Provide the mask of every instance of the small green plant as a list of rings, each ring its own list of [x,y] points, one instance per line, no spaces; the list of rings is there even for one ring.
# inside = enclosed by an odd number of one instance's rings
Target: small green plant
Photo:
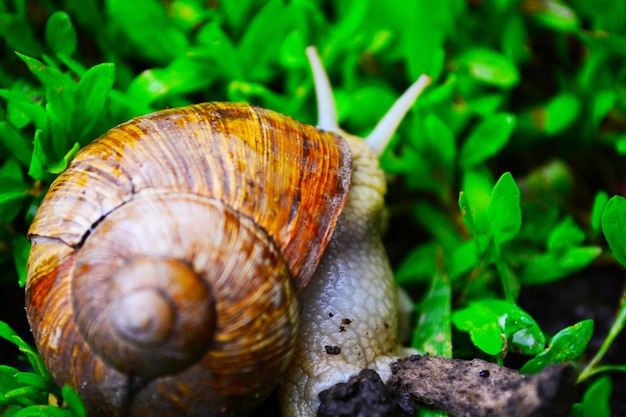
[[[512,353],[524,358],[521,372],[537,373],[550,364],[570,363],[580,371],[579,382],[585,392],[571,415],[609,416],[613,372],[626,372],[626,357],[606,364],[605,356],[626,322],[626,295],[610,306],[616,313],[607,335],[594,335],[594,322],[587,319],[573,321],[558,332],[543,331],[545,317],[531,317],[519,294],[562,282],[565,293],[570,277],[609,264],[621,275],[626,264],[626,200],[622,198],[626,147],[626,3],[549,0],[446,0],[441,2],[389,0],[384,5],[373,1],[258,0],[207,2],[203,0],[42,0],[38,1],[8,0],[0,5],[0,283],[24,286],[29,245],[25,232],[46,189],[80,148],[117,123],[166,107],[215,100],[250,102],[310,123],[315,119],[313,88],[303,49],[310,44],[317,45],[333,80],[340,121],[346,130],[363,135],[406,85],[425,72],[435,80],[400,128],[394,145],[380,159],[391,179],[388,203],[390,236],[401,236],[389,245],[398,283],[412,292],[417,317],[411,341],[421,352],[452,357],[480,357],[506,364]],[[33,373],[0,366],[0,405],[3,415],[84,416],[73,391],[55,388],[35,352],[3,323],[0,336],[19,346]],[[49,405],[48,393],[66,400],[67,409]],[[602,337],[601,349],[591,353],[587,345],[593,337]],[[419,415],[440,415],[430,409]]]
[[[0,337],[14,344],[24,356],[32,368],[33,372],[24,372],[6,365],[0,365],[0,409],[1,415],[18,417],[35,416],[68,417],[86,417],[86,413],[80,399],[74,391],[67,387],[61,390],[55,385],[37,352],[20,338],[6,323],[0,321]]]

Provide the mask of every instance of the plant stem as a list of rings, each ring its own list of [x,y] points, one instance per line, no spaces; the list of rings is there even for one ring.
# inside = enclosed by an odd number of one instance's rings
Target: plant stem
[[[626,322],[626,290],[625,288],[620,301],[620,307],[615,320],[609,331],[605,340],[600,348],[592,359],[583,370],[580,374],[578,379],[578,383],[582,382],[586,379],[598,372],[594,369],[604,356],[615,339],[623,329]]]

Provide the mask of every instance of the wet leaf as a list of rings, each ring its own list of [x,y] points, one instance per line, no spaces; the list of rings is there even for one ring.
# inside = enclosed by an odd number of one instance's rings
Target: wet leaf
[[[412,345],[420,352],[426,354],[448,357],[452,357],[451,314],[451,288],[449,278],[443,268],[438,268],[431,281],[429,290],[422,301],[421,306],[421,313],[413,337],[413,341]]]
[[[564,363],[578,358],[583,354],[593,334],[594,324],[593,320],[585,320],[568,327],[564,328],[551,338],[546,349],[535,357],[527,362],[520,370],[521,373],[531,374],[538,373],[548,365]]]
[[[524,311],[512,302],[495,299],[486,299],[470,302],[468,307],[454,312],[452,318],[454,325],[460,330],[469,332],[472,341],[478,348],[491,355],[507,354],[504,349],[518,351],[525,354],[535,354],[544,349],[545,343],[545,336],[535,321]]]

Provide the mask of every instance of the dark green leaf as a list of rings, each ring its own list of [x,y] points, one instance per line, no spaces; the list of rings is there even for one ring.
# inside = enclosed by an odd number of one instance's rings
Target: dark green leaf
[[[132,1],[120,0],[110,0],[106,3],[106,11],[111,21],[115,22],[117,28],[123,32],[126,40],[132,44],[134,53],[160,63],[165,63],[188,51],[189,42],[185,34],[168,18],[164,3],[152,0],[136,0]]]
[[[275,52],[268,49],[267,44],[274,45],[279,47],[287,36],[289,28],[289,22],[293,20],[293,12],[294,8],[285,5],[283,0],[270,0],[255,14],[252,20],[248,23],[245,34],[240,41],[238,48],[239,56],[243,63],[243,66],[247,80],[262,81],[268,78],[269,72],[269,63],[277,58]]]
[[[610,399],[612,388],[612,383],[609,376],[603,376],[594,382],[585,392],[582,403],[583,405],[583,417],[609,417],[613,416],[610,406]]]
[[[606,205],[609,199],[608,194],[604,191],[599,191],[596,195],[594,199],[590,217],[590,226],[595,235],[601,233],[602,221],[602,216]]]
[[[27,261],[30,250],[30,242],[25,236],[21,235],[15,235],[11,242],[12,249],[12,253],[17,273],[18,273],[18,282],[20,287],[24,287],[26,279],[26,269]]]
[[[624,266],[626,266],[626,198],[619,196],[614,196],[607,203],[602,216],[602,229],[614,257]]]
[[[548,239],[548,251],[562,251],[579,245],[585,240],[585,233],[576,225],[571,217],[568,217],[557,226],[553,229]]]
[[[581,106],[578,99],[574,94],[568,93],[564,93],[555,97],[548,103],[543,111],[543,124],[542,129],[549,135],[553,135],[562,131],[568,127],[578,118]]]
[[[411,251],[402,262],[395,272],[394,277],[398,283],[408,285],[426,281],[432,277],[435,269],[435,257],[438,246],[434,243],[430,243],[418,246]]]
[[[494,238],[495,242],[499,245],[512,239],[516,236],[520,229],[522,222],[520,204],[520,191],[511,174],[507,172],[501,176],[492,191],[487,209],[487,215],[490,225],[490,230]]]
[[[602,248],[595,246],[584,246],[582,247],[574,247],[559,253],[553,252],[542,254],[529,261],[520,273],[520,281],[525,285],[532,285],[548,283],[568,276],[577,271],[587,266],[602,253]]]
[[[73,80],[68,76],[64,74],[59,70],[53,67],[45,65],[39,60],[23,54],[17,53],[18,57],[25,62],[31,73],[37,77],[47,90],[58,90],[59,94],[62,90],[72,89],[74,85]]]
[[[497,154],[507,143],[516,125],[516,119],[514,115],[506,113],[498,113],[485,118],[479,125],[474,128],[463,144],[460,151],[459,157],[461,166],[466,170],[481,163],[487,159]]]
[[[521,373],[532,374],[540,372],[548,365],[564,363],[579,358],[584,352],[590,340],[593,333],[594,324],[593,320],[584,320],[562,330],[552,337],[548,343],[548,347],[534,358],[528,361],[520,370]]]
[[[57,54],[62,54],[70,56],[74,53],[77,43],[77,36],[68,14],[64,12],[59,11],[52,14],[48,20],[45,30],[45,34],[46,42],[51,49]]]
[[[29,345],[13,330],[4,322],[0,320],[0,337],[1,337],[17,346],[21,352],[25,354],[30,364],[36,373],[42,377],[47,381],[51,382],[52,380],[35,348],[34,348]]]
[[[19,109],[29,121],[32,121],[35,127],[44,130],[47,128],[47,118],[45,110],[39,101],[33,101],[33,97],[14,91],[0,90],[0,97],[7,99],[10,108]]]
[[[478,250],[479,245],[474,241],[468,241],[456,246],[452,252],[453,253],[446,258],[446,265],[451,281],[455,281],[461,275],[470,271],[479,266],[480,260]]]
[[[0,143],[6,147],[18,161],[27,166],[31,158],[32,150],[31,145],[22,134],[6,121],[0,121]]]
[[[22,169],[18,162],[14,159],[8,159],[0,169],[0,224],[8,224],[15,218],[24,204],[25,200],[28,196],[26,190],[29,186],[23,181]]]
[[[576,31],[579,26],[579,21],[576,14],[569,5],[562,1],[558,0],[547,0],[537,3],[539,5],[532,15],[540,24],[560,32],[569,32]]]
[[[493,50],[484,48],[473,48],[464,53],[459,59],[459,64],[469,72],[470,76],[481,82],[501,88],[511,88],[519,82],[520,75],[514,63],[507,57]]]
[[[22,17],[12,14],[2,14],[0,17],[0,34],[5,38],[10,50],[15,51],[34,56],[40,56],[42,52],[40,44],[36,40],[31,27]]]
[[[427,115],[424,121],[424,129],[426,134],[422,141],[425,141],[427,148],[422,151],[425,152],[428,159],[432,163],[432,168],[438,172],[449,172],[452,168],[452,164],[456,155],[456,144],[454,136],[452,132],[442,120],[434,114]]]
[[[427,354],[448,357],[452,357],[451,314],[451,290],[450,279],[440,266],[436,271],[431,281],[429,290],[422,301],[421,306],[421,313],[413,338],[412,346],[422,353]]]
[[[36,180],[44,179],[46,173],[44,168],[47,162],[46,156],[40,141],[41,134],[41,130],[37,130],[34,137],[33,144],[34,148],[32,154],[31,161],[29,167],[28,175],[32,178]]]

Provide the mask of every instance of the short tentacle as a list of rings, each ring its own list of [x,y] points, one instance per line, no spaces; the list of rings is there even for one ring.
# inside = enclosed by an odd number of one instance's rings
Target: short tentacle
[[[379,155],[385,150],[387,146],[398,126],[406,114],[426,87],[430,84],[431,80],[427,75],[421,75],[396,101],[381,120],[377,124],[373,131],[368,136],[366,140],[370,147]]]

